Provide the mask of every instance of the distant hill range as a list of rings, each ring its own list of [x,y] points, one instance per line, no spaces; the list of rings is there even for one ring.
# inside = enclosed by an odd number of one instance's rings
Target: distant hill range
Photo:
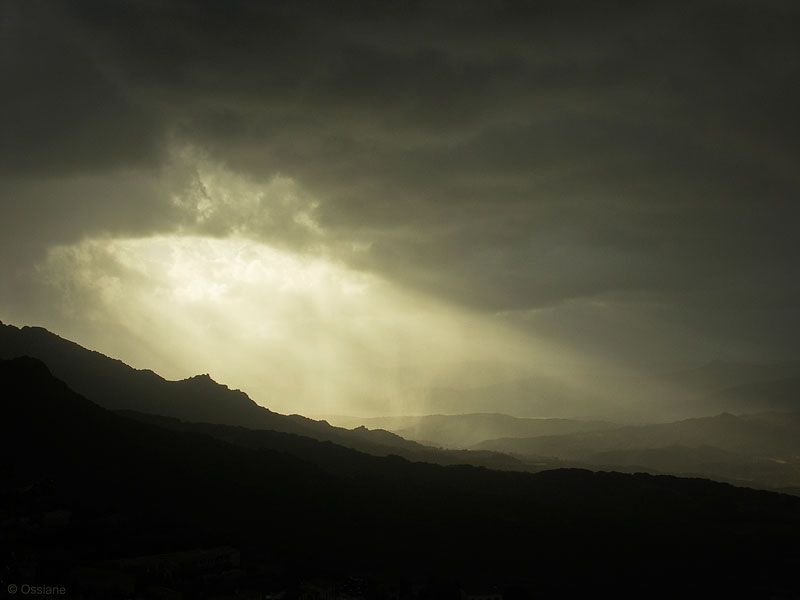
[[[504,414],[492,413],[469,413],[471,414],[382,417],[365,418],[342,416],[328,416],[327,419],[336,424],[347,427],[363,426],[391,431],[407,439],[419,441],[436,446],[465,449],[487,440],[503,437],[530,437],[546,435],[556,435],[618,428],[618,424],[601,421],[549,418],[520,418]]]
[[[624,425],[607,422],[560,419],[525,419],[499,414],[440,415],[367,418],[329,416],[332,422],[353,426],[359,424],[387,429],[406,438],[437,446],[499,452],[516,456],[522,468],[531,470],[563,466],[699,476],[740,484],[800,494],[800,413],[784,412],[764,412],[755,414],[734,415],[729,413],[674,422],[643,425]],[[745,386],[749,394],[775,385],[771,383]],[[740,388],[725,393],[726,399]]]
[[[423,441],[428,445],[498,452],[514,456],[520,461],[520,467],[529,470],[570,466],[574,467],[632,472],[638,471],[705,477],[733,483],[800,494],[800,413],[766,412],[757,414],[733,415],[728,413],[667,423],[640,425],[624,425],[601,421],[587,421],[563,419],[525,419],[499,414],[440,415],[368,418],[329,416],[332,422],[353,426],[360,423],[389,430],[408,439]]]
[[[800,413],[781,413],[771,412],[752,415],[734,415],[726,413],[713,417],[690,419],[671,423],[635,426],[622,426],[612,429],[530,437],[508,437],[480,442],[474,448],[509,453],[528,461],[556,458],[594,468],[613,468],[617,470],[639,470],[709,477],[759,487],[766,487],[800,493]]]
[[[140,597],[258,597],[278,585],[284,597],[301,597],[297,581],[323,575],[371,585],[376,598],[393,588],[393,597],[458,598],[458,581],[477,578],[502,591],[505,598],[580,597],[601,592],[624,598],[793,597],[798,591],[794,566],[800,558],[796,542],[800,532],[800,499],[701,480],[563,469],[532,474],[410,462],[397,456],[379,457],[293,434],[223,425],[185,423],[163,416],[109,412],[74,391],[38,360],[26,357],[0,361],[0,540],[4,585],[41,577],[79,597],[108,597],[112,590]],[[414,594],[408,578],[421,577],[427,583]],[[187,566],[189,556],[200,557]]]
[[[568,458],[583,456],[587,452],[667,447],[672,445],[693,446],[713,446],[729,452],[778,458],[800,456],[800,413],[766,413],[737,416],[725,413],[717,416],[691,419],[671,423],[635,426],[620,426],[600,431],[579,432],[560,435],[547,435],[525,438],[509,438],[481,442],[480,447],[505,446],[517,453],[526,453],[544,455],[551,453]]]

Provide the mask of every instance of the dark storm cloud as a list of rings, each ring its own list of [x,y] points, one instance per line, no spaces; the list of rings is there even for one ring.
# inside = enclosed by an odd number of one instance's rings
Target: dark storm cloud
[[[154,162],[158,148],[156,116],[137,103],[136,99],[103,71],[96,57],[86,50],[83,42],[41,2],[8,2],[1,13],[0,38],[0,68],[4,90],[0,98],[0,127],[3,133],[0,143],[0,172],[6,175],[23,174],[29,171],[52,174],[76,170],[96,171],[123,165]]]
[[[152,176],[163,156],[161,115],[138,100],[137,94],[106,69],[85,39],[63,16],[58,3],[33,2],[5,2],[0,10],[0,172],[0,203],[4,217],[0,221],[0,267],[7,283],[0,292],[0,302],[8,308],[44,303],[41,289],[32,285],[30,277],[34,262],[41,259],[49,245],[69,242],[86,234],[153,231],[171,211],[155,193],[155,186],[143,173]]]
[[[323,241],[355,266],[374,270],[406,284],[490,311],[552,306],[572,298],[639,292],[681,294],[687,305],[700,305],[710,290],[730,290],[727,303],[785,305],[799,299],[793,276],[798,258],[793,225],[797,224],[800,52],[795,36],[800,10],[791,2],[659,2],[620,2],[358,2],[217,3],[195,2],[66,2],[20,3],[3,17],[4,79],[12,83],[3,100],[3,171],[14,174],[142,169],[162,162],[167,141],[194,144],[235,171],[266,183],[277,174],[291,177],[319,201],[315,216],[326,235]],[[141,203],[141,210],[174,221],[168,204]],[[91,210],[91,206],[75,199],[69,210]],[[351,241],[368,251],[347,252]]]

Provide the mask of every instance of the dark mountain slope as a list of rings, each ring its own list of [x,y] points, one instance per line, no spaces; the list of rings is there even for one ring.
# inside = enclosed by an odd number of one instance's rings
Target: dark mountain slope
[[[98,404],[110,409],[134,408],[145,411],[178,416],[183,415],[194,420],[243,424],[256,421],[265,426],[273,420],[281,421],[274,413],[257,405],[242,392],[217,384],[206,374],[179,381],[168,381],[149,370],[137,370],[120,361],[83,347],[39,327],[24,327],[20,329],[10,325],[0,324],[0,358],[8,359],[20,356],[29,356],[41,359],[56,376],[69,384],[71,388],[88,398],[99,399]]]
[[[402,459],[372,457],[319,442],[238,430],[262,449],[238,447],[199,433],[171,431],[114,415],[90,403],[50,375],[42,363],[27,358],[0,362],[0,446],[4,475],[0,482],[1,553],[11,567],[24,555],[42,577],[74,579],[76,563],[225,543],[242,548],[243,556],[266,553],[295,570],[370,569],[375,573],[437,572],[458,577],[477,574],[494,582],[525,581],[539,594],[569,596],[607,591],[618,597],[710,597],[714,595],[763,597],[772,593],[794,594],[797,590],[793,566],[800,557],[795,542],[800,531],[800,499],[699,480],[567,470],[529,474],[411,463]],[[68,528],[49,529],[43,516],[54,509],[70,511],[74,517]],[[173,580],[190,597],[204,597],[193,580]],[[273,450],[265,450],[258,438],[271,435]],[[310,454],[326,457],[311,464]]]
[[[520,460],[520,470],[538,472],[546,469],[572,467],[629,472],[644,472],[708,478],[738,485],[775,490],[786,490],[800,484],[800,465],[797,460],[778,460],[729,451],[705,445],[684,446],[677,444],[653,448],[634,448],[600,451],[583,451],[578,454],[579,458],[535,457]],[[179,431],[201,432],[234,444],[255,448],[282,449],[291,446],[293,454],[325,468],[335,467],[338,454],[346,449],[328,443],[324,444],[296,435],[237,427],[183,422],[175,419],[120,410],[124,416]],[[768,421],[772,418],[778,425],[786,425],[782,419],[787,415],[775,414],[758,415]],[[371,472],[369,476],[381,476]]]
[[[324,473],[308,463],[284,453],[253,453],[201,434],[171,432],[156,426],[137,423],[108,411],[74,392],[64,383],[52,376],[43,362],[30,358],[19,358],[0,362],[0,383],[3,394],[0,426],[4,455],[13,457],[8,474],[11,481],[19,483],[32,475],[52,478],[81,495],[87,490],[101,498],[108,492],[122,491],[140,500],[169,498],[169,491],[206,487],[210,470],[220,481],[212,481],[232,490],[248,485],[263,486],[264,480],[281,480],[313,493],[315,484],[325,481]],[[196,500],[182,508],[181,512],[195,510],[206,502],[199,493]],[[154,485],[142,485],[143,481],[158,482]]]
[[[389,477],[401,477],[391,481],[399,487],[405,483],[404,478],[406,474],[402,469],[386,470],[382,462],[374,460],[376,457],[327,441],[320,441],[303,436],[281,432],[205,423],[191,423],[172,418],[129,411],[117,411],[117,414],[136,421],[150,424],[175,431],[201,433],[232,444],[253,449],[267,449],[289,453],[336,475],[362,481],[366,478],[385,480]],[[452,452],[454,459],[451,465],[465,465],[468,453]],[[421,463],[407,463],[403,461],[394,464],[414,464],[416,468],[421,468]],[[492,458],[488,456],[484,459],[488,462]]]

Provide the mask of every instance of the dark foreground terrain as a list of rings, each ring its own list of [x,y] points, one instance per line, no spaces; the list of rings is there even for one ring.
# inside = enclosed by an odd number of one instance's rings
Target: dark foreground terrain
[[[531,474],[411,462],[399,457],[375,457],[325,442],[285,433],[251,431],[229,426],[223,431],[177,431],[179,422],[145,416],[111,413],[72,391],[36,359],[18,358],[0,363],[0,447],[2,451],[0,501],[2,590],[10,585],[51,586],[53,597],[106,598],[340,597],[345,598],[576,597],[610,592],[618,597],[797,597],[796,567],[799,557],[800,499],[697,479],[560,470]]]

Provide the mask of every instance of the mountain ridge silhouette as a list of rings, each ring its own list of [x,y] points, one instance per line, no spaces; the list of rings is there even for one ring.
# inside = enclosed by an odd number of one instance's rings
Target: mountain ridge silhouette
[[[298,414],[284,415],[257,404],[244,392],[216,382],[207,374],[197,375],[178,381],[167,380],[149,369],[136,369],[119,360],[86,348],[40,327],[17,327],[0,322],[0,359],[8,359],[26,355],[41,359],[56,377],[63,380],[78,393],[110,410],[127,410],[173,417],[193,423],[204,422],[278,431],[306,436],[323,441],[329,441],[378,456],[398,454],[410,459],[449,464],[468,462],[501,468],[519,468],[518,460],[500,453],[462,450],[450,451],[431,448],[384,430],[361,429],[349,430],[333,426],[324,421],[316,421]]]

